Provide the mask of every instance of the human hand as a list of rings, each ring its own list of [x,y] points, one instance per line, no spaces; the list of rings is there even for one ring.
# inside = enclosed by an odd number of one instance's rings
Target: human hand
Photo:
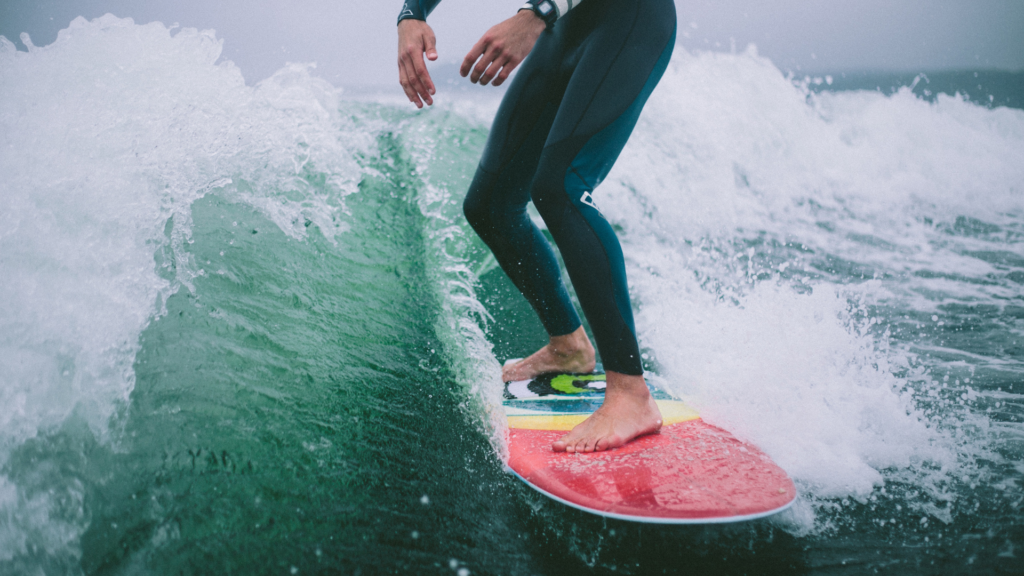
[[[487,31],[466,56],[459,72],[464,77],[470,75],[471,82],[485,85],[493,79],[493,86],[500,86],[507,78],[514,68],[526,58],[546,26],[545,22],[530,10],[521,10],[514,16],[496,25]]]
[[[406,19],[398,23],[398,62],[400,83],[410,101],[419,108],[423,108],[423,100],[428,105],[434,104],[431,97],[435,92],[435,88],[424,61],[424,52],[428,60],[435,61],[438,57],[435,46],[435,36],[429,25],[422,20]]]

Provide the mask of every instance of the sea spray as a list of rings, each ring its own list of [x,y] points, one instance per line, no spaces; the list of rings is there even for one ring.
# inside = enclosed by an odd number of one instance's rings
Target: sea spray
[[[52,45],[18,53],[7,41],[0,50],[0,83],[5,87],[0,109],[0,173],[4,209],[0,214],[0,372],[0,471],[12,450],[31,437],[57,429],[74,410],[97,438],[106,443],[111,419],[124,410],[135,383],[133,361],[139,349],[139,335],[160,312],[169,296],[207,271],[183,249],[191,240],[191,204],[215,188],[256,208],[290,234],[300,238],[311,221],[329,238],[345,229],[339,212],[345,195],[353,191],[361,173],[356,157],[368,141],[363,134],[345,128],[334,88],[309,76],[305,67],[288,67],[254,88],[246,87],[239,71],[229,62],[217,64],[222,44],[212,33],[186,29],[175,32],[158,23],[141,26],[109,15],[91,22],[77,18]],[[60,503],[20,492],[18,497],[4,498],[0,521],[0,541],[5,555],[72,543],[75,538],[25,538],[24,534],[76,533],[88,524],[84,517],[68,528],[47,514]],[[322,179],[316,193],[311,192],[310,177]],[[17,489],[4,480],[5,494]]]
[[[996,282],[945,285],[946,298],[1019,297],[1019,286],[967,250],[958,250],[935,229],[970,217],[1005,225],[1024,215],[1020,184],[1024,179],[1024,112],[1006,109],[987,110],[944,95],[931,105],[904,91],[888,98],[873,93],[811,94],[791,83],[766,60],[749,51],[739,55],[680,53],[651,99],[625,152],[601,191],[606,214],[621,226],[642,344],[665,385],[700,408],[704,416],[762,447],[794,476],[807,498],[825,512],[836,498],[851,497],[863,502],[888,482],[905,481],[931,494],[916,505],[948,523],[959,477],[979,474],[973,459],[989,453],[982,439],[967,432],[978,427],[978,416],[952,406],[937,415],[920,401],[938,386],[918,352],[892,337],[905,305],[930,311],[936,304],[934,276],[915,272],[938,265],[971,276],[996,274]],[[805,516],[795,530],[813,530],[814,522]]]
[[[416,122],[408,121],[403,126],[403,144],[412,153],[416,163],[416,174],[423,179],[418,200],[422,213],[429,219],[426,228],[427,253],[432,261],[428,269],[432,270],[442,312],[437,319],[436,333],[448,349],[446,354],[453,372],[468,393],[468,411],[483,415],[481,423],[499,457],[507,460],[507,427],[502,406],[502,386],[499,366],[484,333],[488,322],[493,320],[478,299],[476,293],[477,278],[469,264],[474,251],[462,215],[462,201],[475,167],[474,157],[465,151],[481,149],[487,132],[476,122],[465,120],[451,110],[439,108],[418,117]]]
[[[256,295],[226,300],[207,291],[218,286],[245,291],[262,284],[241,256],[257,249],[272,263],[275,256],[265,243],[289,239],[307,243],[280,272],[286,274],[326,243],[342,254],[358,254],[346,232],[354,225],[344,198],[363,187],[370,203],[389,193],[398,217],[405,202],[414,202],[421,216],[400,222],[394,241],[418,236],[420,260],[394,273],[424,274],[428,282],[415,281],[412,309],[439,310],[432,320],[438,341],[420,361],[421,383],[443,376],[430,358],[439,356],[463,388],[451,400],[490,437],[496,454],[503,446],[497,366],[476,320],[487,315],[476,300],[460,237],[460,205],[446,189],[459,184],[423,152],[452,131],[434,135],[435,123],[410,147],[420,152],[409,173],[395,172],[408,157],[387,122],[414,126],[418,119],[374,106],[340,104],[336,89],[308,75],[309,66],[291,65],[250,89],[230,62],[217,64],[221,43],[211,32],[179,31],[107,17],[90,22],[79,19],[53,44],[26,54],[4,48],[4,82],[20,88],[6,104],[8,111],[48,104],[63,114],[4,114],[11,155],[4,157],[10,211],[5,211],[5,268],[13,280],[3,285],[13,298],[2,320],[24,332],[40,331],[32,312],[54,319],[50,339],[64,346],[94,346],[109,354],[95,362],[119,378],[79,384],[62,404],[56,385],[83,372],[83,357],[44,350],[39,362],[58,365],[48,371],[25,362],[26,344],[11,337],[2,392],[25,409],[5,416],[2,509],[3,560],[10,569],[63,565],[63,571],[93,570],[113,555],[130,552],[136,564],[158,553],[169,554],[202,532],[202,524],[167,516],[166,491],[139,482],[158,464],[163,482],[192,484],[184,469],[232,475],[259,472],[260,461],[249,447],[227,435],[190,441],[166,430],[194,425],[206,402],[221,406],[222,418],[260,404],[236,404],[253,392],[277,410],[300,401],[306,380],[262,384],[244,369],[265,360],[275,373],[291,352],[248,352],[215,339],[203,345],[209,353],[229,352],[218,361],[231,371],[233,353],[251,359],[223,377],[238,390],[227,398],[220,378],[202,380],[200,352],[161,333],[182,334],[209,323],[225,335],[243,332],[274,347],[288,342],[279,325],[260,324],[274,315]],[[341,440],[401,409],[381,407],[346,428],[301,443],[318,465],[346,465],[351,452],[371,452],[372,448]],[[48,481],[41,480],[55,458],[80,459],[84,451],[109,464],[119,481],[100,488],[86,466],[68,467]],[[378,313],[378,320],[326,329],[289,348],[313,347],[334,330],[376,329],[381,337],[394,327],[378,307],[355,316]],[[323,271],[309,271],[307,278],[282,292],[283,303],[302,306],[326,299],[302,291],[322,281]],[[33,285],[45,278],[47,258],[66,292],[43,298]],[[25,224],[41,217],[73,220],[48,227],[39,247]],[[152,349],[138,361],[143,332],[176,351],[171,359]],[[480,146],[486,131],[459,123],[472,136],[456,138],[452,150]],[[276,443],[316,433],[322,422],[314,420],[308,429],[284,431]],[[364,413],[355,396],[342,393],[330,402],[344,402],[343,412]],[[225,498],[244,500],[253,487],[229,490],[214,482]],[[67,427],[72,409],[86,420],[92,432]],[[168,378],[190,361],[198,362],[191,378]],[[102,284],[89,298],[81,298],[82,278]],[[115,336],[105,336],[95,328],[103,320],[121,329]],[[345,372],[374,374],[381,366],[345,366]],[[145,391],[134,391],[139,368],[149,380]],[[67,454],[53,448],[67,436],[75,447]],[[89,325],[76,337],[67,326],[76,321]],[[336,288],[343,297],[351,287],[341,275]],[[389,394],[363,380],[369,394]],[[284,233],[283,237],[266,230],[262,218]],[[332,375],[322,391],[331,392],[339,375]],[[274,431],[291,418],[261,425]],[[354,355],[370,360],[376,346]],[[130,533],[138,534],[126,548],[119,543]],[[406,331],[417,331],[418,320],[410,318]],[[345,348],[327,355],[345,359]],[[96,447],[81,433],[100,439]],[[80,538],[90,543],[83,557]],[[81,253],[68,259],[68,246]],[[206,343],[207,334],[189,339]]]

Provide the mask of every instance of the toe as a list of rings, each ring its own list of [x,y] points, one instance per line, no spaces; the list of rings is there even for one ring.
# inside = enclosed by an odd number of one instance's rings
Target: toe
[[[608,450],[620,447],[626,443],[620,436],[613,434],[604,439],[604,449]]]
[[[568,445],[564,437],[552,443],[552,450],[556,452],[563,452],[567,451]]]

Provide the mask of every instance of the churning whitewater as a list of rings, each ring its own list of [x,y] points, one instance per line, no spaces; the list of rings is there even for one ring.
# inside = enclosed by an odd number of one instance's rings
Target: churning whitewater
[[[291,65],[252,87],[227,60],[214,33],[108,17],[74,21],[49,47],[0,41],[0,572],[13,574],[366,573],[508,574],[799,571],[1008,572],[1021,565],[1024,417],[1024,111],[942,94],[927,102],[905,87],[888,96],[880,91],[812,92],[755,52],[691,54],[679,47],[618,163],[594,196],[622,239],[644,361],[653,382],[697,408],[705,419],[762,448],[792,476],[801,492],[797,506],[778,517],[733,527],[644,527],[592,517],[538,497],[502,471],[505,430],[500,408],[500,361],[532,352],[545,338],[539,323],[464,221],[460,205],[486,139],[493,99],[464,97],[418,113],[388,97],[356,99],[311,74],[311,66]]]

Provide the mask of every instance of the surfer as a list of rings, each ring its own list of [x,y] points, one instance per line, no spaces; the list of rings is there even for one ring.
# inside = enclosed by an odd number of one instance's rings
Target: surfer
[[[492,251],[501,267],[534,308],[550,337],[548,345],[525,359],[502,368],[504,381],[524,380],[546,372],[589,372],[595,368],[595,353],[564,285],[554,251],[527,214],[527,203],[532,199],[561,253],[565,266],[594,335],[607,375],[606,399],[596,412],[552,445],[554,451],[587,452],[611,449],[661,428],[662,418],[645,382],[628,292],[623,255],[614,231],[599,210],[592,191],[607,175],[626,142],[649,95],[665,71],[674,45],[676,18],[673,0],[529,0],[515,15],[488,30],[465,57],[459,72],[473,83],[501,85],[521,62],[522,66],[503,99],[463,207],[470,224]],[[411,103],[432,105],[436,91],[423,59],[437,60],[435,37],[425,19],[440,0],[406,0],[398,21],[400,82]]]

